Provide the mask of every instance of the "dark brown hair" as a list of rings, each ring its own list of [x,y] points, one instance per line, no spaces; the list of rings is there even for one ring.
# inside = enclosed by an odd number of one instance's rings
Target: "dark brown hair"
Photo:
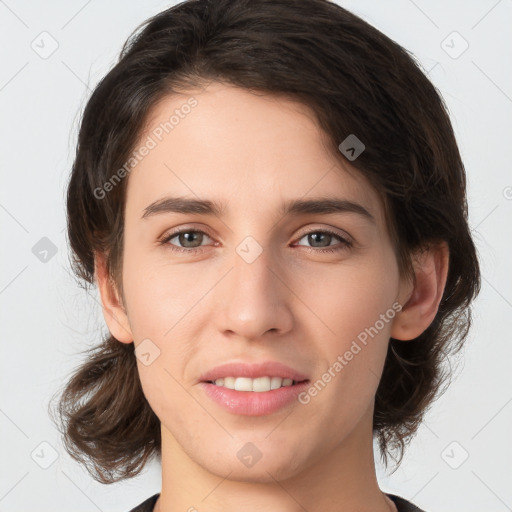
[[[391,339],[382,378],[375,397],[374,428],[385,464],[390,453],[399,465],[406,445],[449,376],[444,367],[445,356],[460,349],[470,327],[470,304],[480,288],[479,264],[467,221],[466,176],[447,111],[440,95],[407,51],[367,23],[336,4],[323,0],[189,0],[163,11],[139,26],[125,43],[117,65],[98,83],[83,112],[67,197],[68,229],[73,269],[78,277],[94,285],[94,252],[106,253],[109,275],[121,290],[125,193],[127,177],[100,198],[97,193],[125,163],[143,131],[150,108],[167,95],[216,80],[247,89],[289,97],[311,108],[339,159],[344,159],[337,146],[350,134],[355,134],[367,147],[352,163],[382,196],[401,272],[411,274],[411,254],[431,244],[446,240],[451,254],[446,287],[434,322],[416,339],[408,342]],[[160,456],[160,422],[148,404],[140,385],[133,344],[123,344],[108,334],[99,346],[94,347],[63,390],[57,409],[66,449],[100,482],[109,483],[137,475],[150,455]]]

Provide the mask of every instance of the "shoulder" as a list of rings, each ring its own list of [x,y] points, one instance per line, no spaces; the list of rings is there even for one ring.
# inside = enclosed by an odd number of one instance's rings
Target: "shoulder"
[[[157,500],[161,493],[157,493],[146,500],[128,512],[153,512],[153,509]]]
[[[393,494],[387,494],[388,497],[393,501],[396,506],[398,512],[426,512],[416,506],[412,503],[401,497]]]

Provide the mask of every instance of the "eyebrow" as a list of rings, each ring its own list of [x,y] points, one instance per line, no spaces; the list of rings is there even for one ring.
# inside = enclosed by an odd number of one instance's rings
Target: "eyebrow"
[[[280,211],[281,215],[319,214],[323,215],[337,213],[355,213],[360,215],[375,223],[375,218],[367,209],[360,204],[349,200],[331,197],[319,197],[305,200],[301,199],[288,201],[283,204]],[[205,199],[195,199],[183,197],[166,197],[152,203],[145,208],[141,220],[158,214],[171,213],[210,215],[219,217],[223,216],[226,210],[225,205],[217,201]]]

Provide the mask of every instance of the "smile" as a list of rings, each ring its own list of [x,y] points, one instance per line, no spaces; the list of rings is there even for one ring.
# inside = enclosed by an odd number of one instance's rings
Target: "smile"
[[[239,391],[262,392],[269,391],[283,387],[291,386],[297,384],[297,381],[288,378],[263,376],[263,377],[254,378],[242,377],[236,377],[228,376],[228,377],[216,379],[215,381],[208,381],[218,386],[220,386],[225,388]]]

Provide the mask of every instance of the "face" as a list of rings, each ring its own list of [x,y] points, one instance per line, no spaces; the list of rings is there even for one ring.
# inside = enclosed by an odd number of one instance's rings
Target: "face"
[[[159,419],[168,444],[211,473],[254,482],[290,477],[348,447],[371,439],[373,405],[398,304],[403,300],[403,290],[379,195],[366,180],[338,156],[332,155],[311,111],[298,102],[215,83],[205,89],[168,97],[155,107],[139,145],[147,143],[149,135],[156,143],[130,173],[126,197],[123,275],[123,296],[131,338],[144,349],[146,361],[137,360],[143,391]],[[205,373],[225,363],[249,364],[275,362],[288,366],[301,384],[264,392],[231,390],[201,381]],[[296,201],[332,200],[330,208],[297,207],[284,211]],[[191,211],[185,200],[209,201],[220,209],[214,213],[204,205]],[[180,112],[168,134],[161,127],[176,109]],[[281,369],[270,367],[265,375],[279,377]],[[260,459],[255,463],[240,463],[247,454]],[[231,369],[230,376],[243,378],[243,370]],[[165,200],[172,197],[184,200],[179,204]],[[242,379],[237,387],[253,382]]]

